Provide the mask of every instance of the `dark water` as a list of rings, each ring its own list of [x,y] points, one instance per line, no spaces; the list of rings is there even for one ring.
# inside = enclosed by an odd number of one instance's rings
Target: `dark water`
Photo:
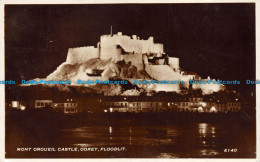
[[[39,127],[22,127],[17,124],[10,126],[6,134],[6,148],[7,152],[6,157],[44,157],[85,158],[161,158],[255,158],[255,126],[245,124],[235,121],[231,121],[223,123],[213,122],[200,122],[176,123],[153,126],[152,124],[143,125],[129,121],[120,120],[113,124],[103,124],[87,123],[60,128],[55,131],[50,129],[46,130]],[[21,147],[44,148],[54,148],[56,151],[16,151]],[[146,129],[163,130],[167,130],[167,134],[160,136],[151,136]],[[77,148],[79,151],[58,151],[57,148]],[[86,149],[98,149],[95,151],[90,151]]]

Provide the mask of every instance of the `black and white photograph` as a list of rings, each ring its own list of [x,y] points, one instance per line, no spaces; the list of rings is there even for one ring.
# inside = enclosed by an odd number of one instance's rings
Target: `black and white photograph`
[[[4,54],[4,59],[5,79],[0,81],[5,90],[4,112],[5,120],[5,159],[44,158],[95,158],[102,159],[121,158],[174,159],[179,158],[224,159],[257,159],[256,146],[256,87],[260,82],[256,76],[256,3],[159,3],[116,3],[74,4],[4,4]]]

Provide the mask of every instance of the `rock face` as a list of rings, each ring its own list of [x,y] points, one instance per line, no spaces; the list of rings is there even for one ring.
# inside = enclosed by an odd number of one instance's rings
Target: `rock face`
[[[118,79],[123,79],[128,81],[133,84],[133,79],[144,80],[153,80],[151,79],[162,81],[174,81],[181,80],[185,82],[181,87],[189,88],[189,80],[193,79],[194,75],[185,75],[172,69],[170,66],[164,65],[146,65],[144,70],[123,61],[115,63],[109,59],[105,60],[94,58],[90,59],[90,60],[72,65],[66,62],[62,64],[52,73],[45,79],[50,80],[68,80],[72,81],[72,85],[79,85],[77,80],[83,80],[85,81],[90,80],[94,81],[97,79],[101,80]],[[102,92],[107,95],[134,94],[139,94],[135,92],[129,93],[132,91],[124,92],[122,90],[122,85],[105,85],[101,86],[85,84],[80,86],[88,86],[94,88],[98,92]],[[136,86],[147,91],[155,90],[156,91],[165,91],[180,92],[180,84],[158,84],[148,85],[136,84]],[[196,89],[201,89],[204,94],[208,94],[222,90],[225,88],[223,85],[214,84],[205,84],[201,85],[197,85],[196,87],[192,86]],[[87,73],[93,69],[99,69],[103,70],[100,76],[88,76]]]
[[[138,71],[137,67],[127,64],[128,63],[119,64],[112,62],[111,59],[105,60],[97,59],[93,58],[85,62],[73,65],[66,62],[61,64],[54,72],[47,76],[46,80],[67,80],[67,79],[72,81],[72,83],[77,84],[77,80],[79,79],[84,80],[94,80],[98,79],[103,80],[107,80],[110,78],[117,78],[121,79],[134,78],[145,79],[149,78],[148,74],[147,74],[143,71]],[[92,70],[93,71],[92,69],[98,69],[103,70],[103,71],[100,76],[88,76],[87,73]]]

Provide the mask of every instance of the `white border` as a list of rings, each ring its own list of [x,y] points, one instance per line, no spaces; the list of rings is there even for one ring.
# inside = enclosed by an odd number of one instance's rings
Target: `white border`
[[[120,4],[129,3],[251,3],[249,2],[255,3],[256,19],[256,78],[260,80],[260,66],[259,47],[260,40],[259,35],[260,23],[259,19],[260,13],[260,1],[254,0],[193,0],[185,0],[187,1],[179,0],[143,0],[145,1],[137,0],[36,0],[38,1],[30,0],[0,0],[0,80],[5,80],[4,49],[4,5],[7,4],[105,4],[122,3]],[[42,162],[49,161],[71,161],[69,160],[78,161],[105,161],[109,160],[110,162],[127,161],[140,161],[144,162],[151,161],[176,161],[180,162],[185,161],[189,161],[191,160],[197,162],[206,161],[219,161],[221,160],[233,162],[235,160],[236,162],[245,161],[259,161],[260,150],[258,149],[260,145],[260,136],[257,136],[257,159],[143,159],[145,158],[139,159],[85,159],[87,158],[81,159],[5,159],[5,139],[4,141],[5,133],[5,100],[5,95],[4,86],[0,84],[0,162],[21,161],[31,162],[32,161]],[[257,111],[257,135],[260,135],[259,125],[260,119],[260,111]],[[260,92],[260,88],[258,84],[256,87],[256,96],[259,96]],[[257,108],[260,103],[260,97],[255,104]]]
[[[2,157],[5,157],[5,151],[4,153],[5,147],[5,126],[5,89],[4,85],[1,85],[0,88],[0,135],[0,162],[2,159]],[[4,62],[5,58],[4,51],[4,14],[4,4],[3,6],[1,1],[0,10],[0,47],[0,80],[4,80],[5,78],[5,66]]]

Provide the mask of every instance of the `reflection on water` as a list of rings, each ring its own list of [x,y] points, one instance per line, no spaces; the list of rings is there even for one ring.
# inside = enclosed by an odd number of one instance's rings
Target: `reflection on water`
[[[158,158],[179,158],[181,157],[177,154],[173,153],[160,153],[155,157]]]
[[[201,138],[202,144],[203,146],[210,145],[211,147],[215,147],[216,146],[215,143],[216,143],[215,141],[216,137],[215,132],[215,127],[214,125],[210,125],[206,123],[199,123],[198,126],[199,134],[200,140]]]
[[[127,145],[163,145],[161,144],[169,145],[178,142],[187,138],[191,140],[194,139],[199,140],[201,145],[204,146],[206,145],[215,146],[216,130],[215,125],[210,125],[206,123],[200,123],[195,127],[168,126],[154,127],[154,129],[167,129],[167,133],[166,136],[159,138],[155,138],[151,137],[147,130],[147,129],[152,127],[137,126],[133,126],[119,127],[107,126],[109,127],[103,126],[93,127],[91,126],[75,128],[66,129],[62,129],[62,140],[66,138],[89,141],[87,146],[108,145],[114,144]],[[194,131],[197,130],[198,132]]]
[[[112,127],[110,125],[109,130],[109,134],[112,134]]]
[[[216,127],[214,125],[210,125],[206,123],[199,123],[198,126],[199,134],[203,137],[212,136],[210,137],[215,137],[215,133]]]
[[[185,124],[174,124],[159,126],[145,126],[133,124],[107,125],[91,125],[87,124],[83,125],[60,129],[60,133],[54,138],[52,138],[48,145],[53,145],[53,147],[77,147],[81,148],[96,147],[125,147],[128,151],[120,152],[108,152],[107,154],[98,152],[99,154],[92,152],[87,154],[80,154],[80,157],[124,157],[167,158],[183,158],[206,157],[241,157],[241,155],[245,157],[253,157],[255,156],[253,147],[255,142],[254,139],[254,130],[239,126],[233,123],[218,124],[216,123],[187,123]],[[157,130],[167,130],[167,133],[162,136],[152,136],[148,129]],[[33,137],[26,136],[26,137],[21,136],[19,140],[24,142],[27,146],[35,138],[33,134],[28,134]],[[225,153],[223,149],[234,149],[238,149],[237,153]],[[19,131],[13,131],[16,133]]]
[[[205,156],[209,157],[218,155],[220,153],[213,149],[203,149],[201,150],[200,151],[201,156]]]
[[[207,124],[205,123],[199,123],[198,126],[199,128],[199,132],[204,138],[207,133]]]
[[[215,156],[219,154],[219,152],[215,149],[213,148],[216,148],[216,134],[215,136],[216,131],[216,127],[214,125],[210,125],[206,123],[199,123],[198,125],[199,135],[202,147],[211,147],[208,149],[201,149],[200,151],[200,155],[202,156],[206,156],[210,157],[211,156]]]
[[[239,127],[228,126],[228,127],[216,124],[200,123],[188,125],[173,125],[152,127],[150,126],[111,126],[95,126],[97,127],[89,126],[76,128],[64,129],[62,131],[62,135],[57,143],[67,141],[66,145],[70,145],[84,147],[109,146],[117,146],[134,147],[132,146],[147,148],[147,150],[153,150],[146,156],[151,157],[169,158],[184,157],[212,157],[223,156],[224,154],[223,150],[226,148],[234,147],[238,148],[242,146],[243,148],[243,143],[241,139],[239,143],[233,143],[231,139],[234,132],[240,132]],[[148,128],[159,129],[167,129],[167,133],[166,136],[158,138],[153,138],[147,131]],[[241,137],[237,136],[236,138],[243,138],[241,135]]]

